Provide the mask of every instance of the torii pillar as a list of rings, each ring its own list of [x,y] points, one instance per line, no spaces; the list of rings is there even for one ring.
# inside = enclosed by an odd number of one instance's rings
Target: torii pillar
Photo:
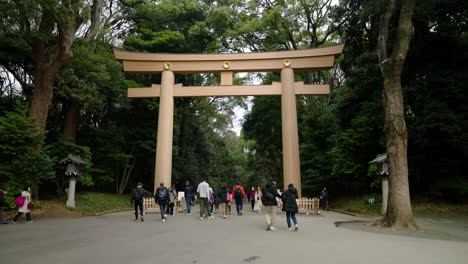
[[[299,153],[298,130],[297,120],[296,97],[294,79],[294,72],[292,68],[285,68],[281,70],[281,76],[282,92],[281,96],[282,130],[283,167],[283,180],[284,188],[287,188],[288,184],[292,183],[298,191],[299,198],[301,195],[301,185],[300,164]]]
[[[166,187],[171,187],[172,163],[172,154],[173,132],[174,101],[174,73],[168,70],[162,71],[160,95],[160,102],[158,120],[157,145],[156,154],[155,183],[155,187],[158,186],[162,181]],[[153,191],[156,192],[156,187]]]

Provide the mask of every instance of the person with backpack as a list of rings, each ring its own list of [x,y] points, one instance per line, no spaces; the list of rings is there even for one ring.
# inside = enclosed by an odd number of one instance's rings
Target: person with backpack
[[[275,230],[274,226],[276,213],[277,203],[276,197],[281,198],[281,197],[278,192],[276,185],[276,181],[274,180],[270,180],[264,187],[262,190],[262,195],[261,200],[264,207],[265,217],[266,223],[267,225],[266,230],[268,231],[273,230],[271,231]]]
[[[235,200],[236,204],[237,215],[242,215],[243,205],[243,199],[248,197],[246,195],[243,187],[237,183],[237,184],[233,189],[232,194],[232,198]]]
[[[169,203],[166,210],[166,214],[172,216],[174,213],[174,206],[177,199],[177,193],[176,188],[174,184],[172,184],[171,188],[168,189],[169,197]]]
[[[5,200],[4,195],[6,195],[8,193],[4,187],[0,188],[0,224],[8,224],[8,220],[7,222],[5,218],[4,219],[3,211],[3,207],[7,207],[8,205]]]
[[[187,210],[187,215],[190,215],[191,213],[192,202],[193,192],[193,187],[191,186],[189,181],[186,181],[186,186],[184,190],[184,194]]]
[[[288,228],[289,231],[293,231],[293,229],[291,225],[291,217],[294,223],[294,231],[298,230],[297,218],[296,220],[295,214],[298,213],[298,206],[296,200],[297,198],[298,200],[298,193],[296,189],[293,184],[289,184],[287,189],[282,193],[281,198],[283,202],[283,206],[282,211],[286,212],[286,216]]]
[[[143,217],[144,213],[143,208],[143,198],[146,196],[152,196],[152,194],[144,189],[142,186],[143,186],[141,182],[137,182],[137,186],[132,192],[131,198],[131,202],[134,203],[134,207],[135,221],[138,221],[138,208],[140,211],[141,222],[145,222]]]
[[[214,217],[211,217],[211,213],[208,206],[208,199],[210,195],[210,188],[206,178],[204,178],[202,182],[198,185],[197,190],[198,195],[200,202],[200,219],[203,220],[204,216],[208,218],[208,219],[212,219]]]
[[[13,219],[11,222],[12,224],[16,224],[20,216],[24,213],[26,214],[26,223],[32,223],[32,219],[30,214],[32,207],[30,189],[29,187],[26,187],[19,197],[16,198],[15,203],[19,208],[18,209],[18,213]]]
[[[169,201],[169,196],[168,189],[165,187],[163,182],[161,182],[160,185],[160,187],[156,190],[155,199],[159,205],[160,206],[160,210],[161,218],[162,222],[165,222],[167,218],[166,209],[166,207]]]

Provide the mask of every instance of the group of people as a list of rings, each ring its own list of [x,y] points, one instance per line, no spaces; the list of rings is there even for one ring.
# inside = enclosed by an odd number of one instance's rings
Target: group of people
[[[293,184],[289,184],[287,189],[281,193],[278,190],[275,180],[270,180],[261,190],[260,186],[256,189],[252,188],[247,194],[242,186],[238,183],[231,190],[226,184],[222,184],[216,193],[210,186],[206,177],[197,187],[196,192],[187,180],[185,185],[184,194],[187,211],[187,215],[191,215],[191,210],[197,198],[200,205],[200,219],[212,219],[213,206],[217,212],[221,204],[222,216],[226,219],[231,210],[230,205],[234,200],[236,207],[237,215],[243,215],[243,207],[244,199],[250,200],[251,210],[259,213],[263,210],[265,217],[267,231],[274,230],[275,219],[278,206],[278,200],[281,199],[283,206],[282,210],[286,213],[287,226],[289,231],[298,231],[298,224],[296,214],[298,210],[296,199],[298,199],[298,193]],[[177,193],[174,185],[167,189],[162,181],[154,196],[155,200],[160,207],[161,221],[165,223],[168,215],[173,215],[174,205],[177,199]],[[143,216],[143,197],[152,197],[151,193],[142,188],[142,184],[138,183],[137,187],[132,191],[132,198],[135,204],[135,221],[144,221]],[[140,220],[138,217],[140,212]]]
[[[32,223],[31,210],[33,205],[31,200],[30,187],[25,187],[21,194],[15,201],[15,203],[18,207],[18,212],[16,216],[9,222],[6,219],[3,214],[3,208],[8,206],[5,200],[5,195],[9,193],[3,186],[0,190],[0,224],[8,224],[8,223],[16,224],[19,218],[24,214],[26,214],[26,223]]]

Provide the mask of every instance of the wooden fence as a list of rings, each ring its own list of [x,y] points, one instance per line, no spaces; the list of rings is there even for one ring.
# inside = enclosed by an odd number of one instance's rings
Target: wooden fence
[[[304,197],[296,200],[298,205],[299,213],[312,214],[310,213],[319,214],[319,198],[306,198]],[[145,213],[160,213],[159,205],[156,203],[154,198],[144,198],[143,205]],[[176,201],[175,208],[175,212],[183,212],[185,209],[185,201],[183,197],[181,201]],[[280,209],[282,208],[282,204],[281,200],[277,202]]]
[[[160,211],[159,205],[156,203],[154,197],[150,197],[152,198],[143,198],[143,204],[144,212],[147,213],[159,213]],[[174,207],[175,212],[183,212],[185,209],[185,201],[183,197],[182,200],[183,201],[176,201],[175,204],[175,209]]]
[[[308,215],[312,213],[317,214],[319,214],[319,198],[309,198],[303,197],[301,198],[296,200],[298,206],[299,212],[300,213],[304,213]],[[278,206],[281,210],[282,206],[282,202],[280,200],[278,203]]]
[[[150,197],[152,198],[144,198],[143,200],[143,204],[144,212],[147,213],[159,213],[160,211],[159,206],[155,201],[154,197]]]

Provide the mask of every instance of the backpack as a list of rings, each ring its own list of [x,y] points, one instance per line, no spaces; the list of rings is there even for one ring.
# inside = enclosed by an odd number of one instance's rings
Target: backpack
[[[237,199],[241,199],[242,197],[242,192],[240,188],[236,188],[235,193],[236,200]]]
[[[167,188],[163,187],[159,190],[158,197],[158,201],[166,201],[168,196]]]
[[[134,197],[133,197],[135,201],[140,201],[142,198],[142,194],[140,189],[138,188],[136,188],[134,192]]]
[[[25,199],[24,197],[20,196],[16,198],[14,202],[14,205],[19,206],[17,207],[22,207],[24,205]]]

